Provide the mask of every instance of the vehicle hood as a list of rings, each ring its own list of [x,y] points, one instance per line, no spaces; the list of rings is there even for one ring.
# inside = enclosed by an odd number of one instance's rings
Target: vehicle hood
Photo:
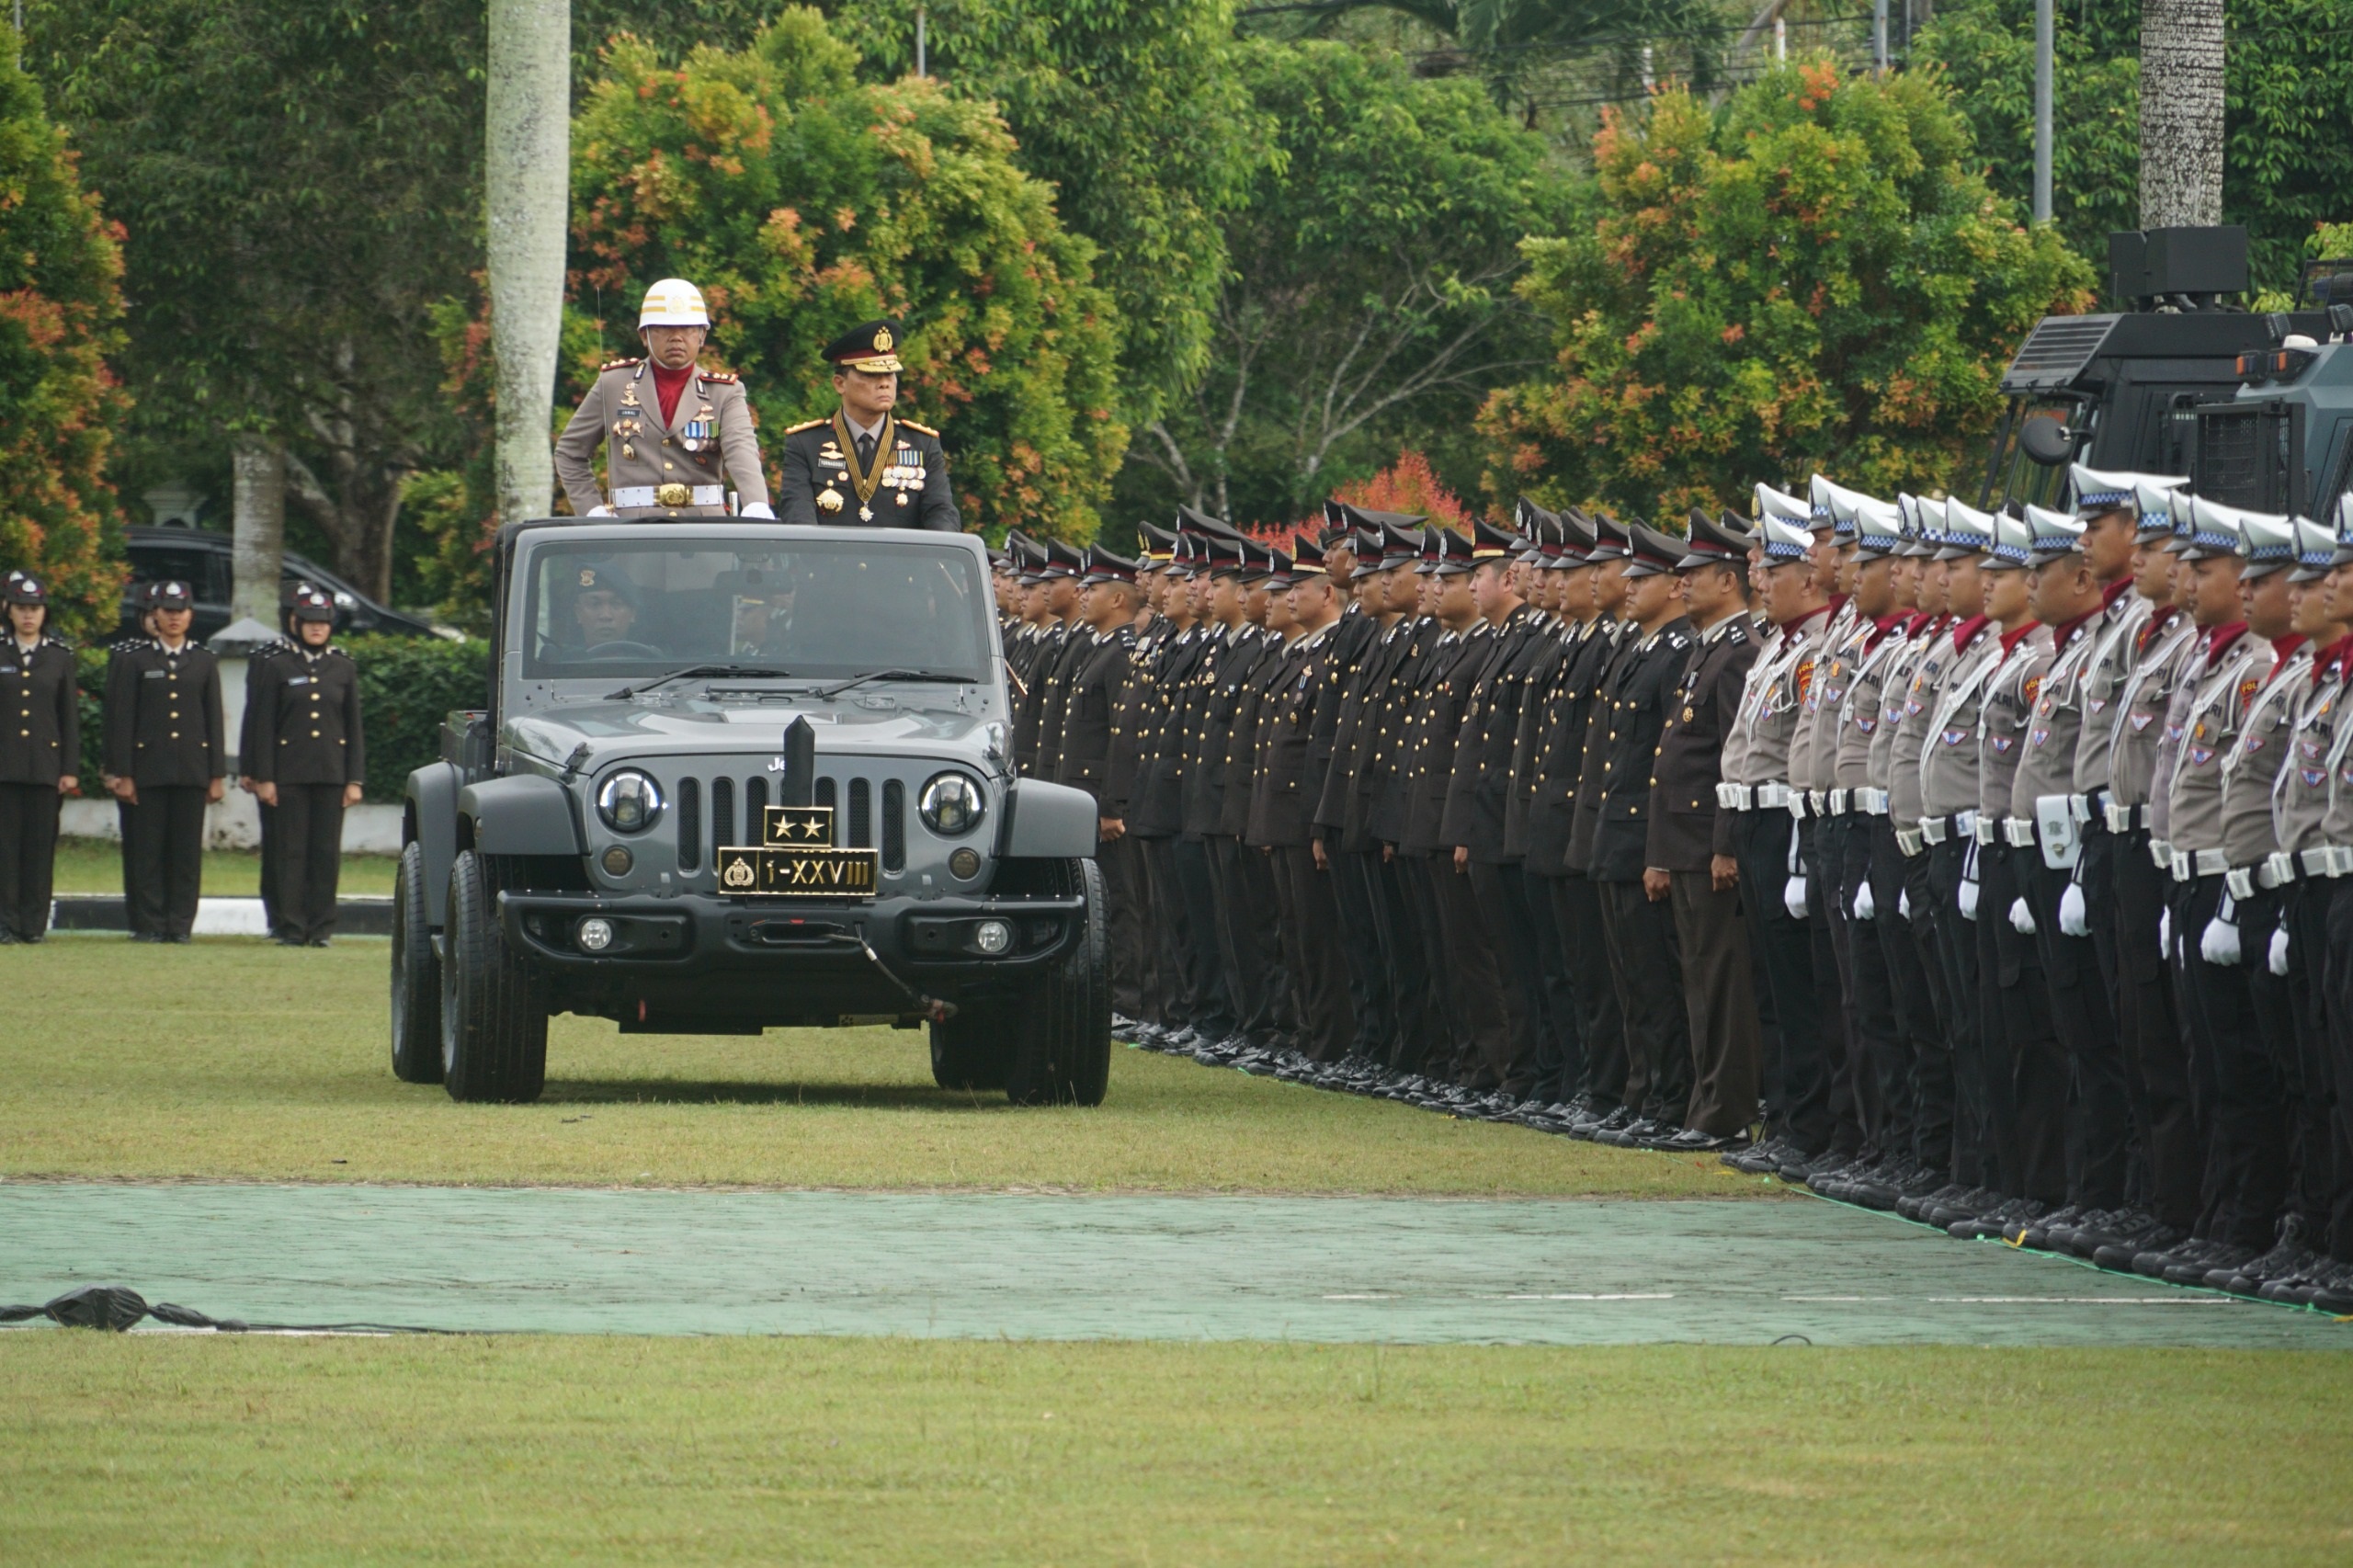
[[[796,717],[806,717],[813,727],[817,755],[954,756],[978,762],[987,751],[989,719],[983,714],[899,706],[868,707],[857,703],[718,703],[699,699],[682,702],[598,701],[546,708],[514,717],[505,725],[501,742],[512,750],[548,764],[588,771],[610,759],[665,756],[729,756],[771,757],[780,755],[783,733]]]

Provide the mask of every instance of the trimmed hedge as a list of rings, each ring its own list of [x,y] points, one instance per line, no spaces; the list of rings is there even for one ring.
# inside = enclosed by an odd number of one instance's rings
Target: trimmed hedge
[[[483,707],[486,696],[488,645],[485,641],[388,637],[351,638],[341,642],[358,665],[369,766],[365,790],[370,801],[392,803],[401,800],[408,773],[439,756],[439,727],[449,710]],[[103,647],[79,649],[84,790],[91,799],[103,798],[98,777],[103,750],[101,700],[108,655]]]

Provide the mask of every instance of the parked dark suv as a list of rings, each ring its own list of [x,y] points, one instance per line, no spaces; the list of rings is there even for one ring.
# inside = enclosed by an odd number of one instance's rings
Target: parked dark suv
[[[144,583],[175,579],[188,582],[195,592],[196,603],[191,636],[202,642],[230,622],[233,590],[233,542],[230,536],[185,527],[139,526],[126,528],[126,553],[131,571],[119,611],[119,635],[135,634],[140,627],[134,592]],[[282,555],[281,576],[285,585],[305,580],[334,595],[339,612],[338,630],[344,632],[421,636],[433,634],[428,623],[373,601],[338,575],[292,552]]]

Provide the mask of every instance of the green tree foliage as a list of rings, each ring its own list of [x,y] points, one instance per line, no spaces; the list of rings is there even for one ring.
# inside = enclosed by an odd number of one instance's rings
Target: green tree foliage
[[[101,535],[113,515],[113,496],[102,475],[112,430],[126,403],[105,358],[120,342],[119,231],[102,218],[97,199],[82,188],[63,137],[47,118],[40,91],[16,64],[17,36],[0,25],[0,568],[33,568],[49,581],[57,627],[85,636],[111,627],[121,574],[105,559]]]
[[[1559,353],[1546,376],[1495,395],[1482,419],[1500,451],[1486,483],[1498,501],[1526,489],[1553,503],[1592,501],[1629,513],[1675,517],[1689,506],[1741,507],[1754,481],[1791,482],[1815,467],[1876,494],[1940,489],[1976,451],[1998,405],[1998,375],[2018,339],[2041,314],[2087,306],[2091,269],[2048,228],[2029,232],[1986,186],[1963,121],[1945,87],[1924,75],[1844,78],[1826,62],[1775,69],[1713,113],[1685,91],[1662,92],[1644,113],[1609,117],[1594,143],[1601,210],[1590,231],[1527,245],[1533,269],[1521,292],[1554,324]]]
[[[844,10],[836,28],[865,54],[868,74],[894,78],[914,70],[916,11],[927,14],[928,70],[952,94],[995,103],[1017,140],[1021,167],[1053,186],[1064,224],[1095,241],[1119,312],[1120,417],[1138,426],[1208,366],[1216,293],[1227,269],[1217,224],[1264,161],[1268,127],[1253,116],[1232,60],[1232,0],[876,0]]]
[[[2256,287],[2291,290],[2300,257],[2316,222],[2353,217],[2353,139],[2344,132],[2348,105],[2353,105],[2353,7],[2345,0],[2229,0],[2223,221],[2248,226]],[[2105,289],[2107,233],[2138,226],[2138,0],[2086,0],[2055,13],[2054,218],[2075,248],[2094,262]],[[1995,192],[2024,206],[2032,192],[2032,0],[1950,0],[1914,40],[1913,63],[1942,69],[1972,128]]]
[[[633,324],[634,302],[649,282],[670,274],[697,280],[715,310],[714,357],[739,370],[767,432],[829,414],[836,401],[818,350],[847,326],[884,312],[904,321],[903,411],[942,428],[967,524],[1088,539],[1127,436],[1115,409],[1113,304],[1091,280],[1093,246],[1058,222],[1049,188],[1016,165],[1012,136],[989,108],[920,80],[860,85],[854,53],[811,8],[783,11],[743,52],[697,50],[676,70],[660,64],[651,49],[622,38],[574,125],[577,302],[599,290],[607,311]]]
[[[1512,295],[1524,236],[1562,232],[1576,186],[1550,158],[1545,142],[1502,114],[1473,81],[1417,79],[1397,56],[1316,41],[1245,44],[1237,56],[1256,112],[1276,131],[1270,158],[1222,227],[1231,270],[1218,299],[1211,369],[1138,443],[1138,454],[1182,500],[1245,522],[1295,518],[1341,480],[1366,475],[1436,426],[1463,427],[1487,392],[1542,362],[1540,328]]]

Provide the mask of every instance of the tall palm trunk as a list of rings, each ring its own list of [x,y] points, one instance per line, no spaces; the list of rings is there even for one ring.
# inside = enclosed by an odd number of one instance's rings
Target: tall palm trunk
[[[487,251],[495,389],[495,468],[499,515],[508,520],[543,516],[550,510],[553,483],[550,431],[564,278],[568,162],[570,0],[489,0],[486,165]]]
[[[2216,224],[2221,222],[2224,126],[2224,11],[2222,0],[2143,0],[2140,56],[2141,222],[2143,228]]]

